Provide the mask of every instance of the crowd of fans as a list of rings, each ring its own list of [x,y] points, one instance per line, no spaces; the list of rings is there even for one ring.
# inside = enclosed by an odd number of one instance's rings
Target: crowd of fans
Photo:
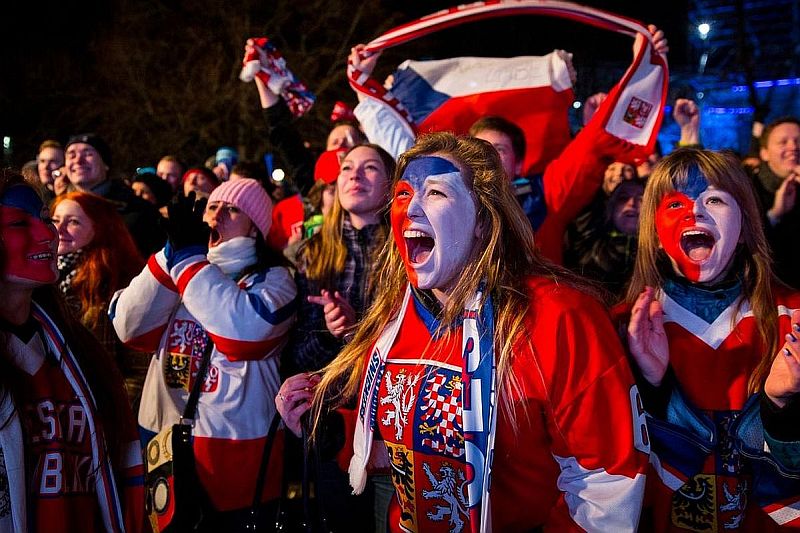
[[[291,481],[313,477],[316,517],[333,531],[461,531],[475,526],[474,495],[464,485],[465,443],[467,407],[458,406],[456,445],[445,438],[444,464],[418,452],[420,444],[402,437],[413,402],[424,396],[410,362],[440,357],[458,402],[480,402],[480,388],[462,386],[461,340],[466,358],[469,312],[492,322],[499,394],[490,517],[498,531],[530,530],[543,526],[617,531],[638,527],[643,496],[646,504],[640,527],[649,530],[771,530],[798,517],[769,512],[800,499],[797,394],[800,389],[800,254],[799,249],[800,119],[787,117],[771,121],[753,143],[757,164],[701,148],[699,108],[692,100],[678,99],[672,110],[682,135],[674,153],[642,160],[614,160],[587,112],[582,130],[540,176],[520,176],[526,133],[506,117],[484,116],[465,138],[438,134],[409,140],[401,150],[367,134],[384,124],[359,124],[353,115],[334,123],[319,158],[308,149],[279,90],[257,77],[255,83],[273,149],[286,161],[287,179],[274,181],[259,162],[240,161],[235,149],[223,146],[203,164],[169,155],[118,180],[110,178],[113,150],[94,132],[42,142],[34,162],[0,179],[0,293],[3,303],[0,327],[0,531],[142,531],[154,503],[143,487],[141,449],[182,417],[193,384],[202,379],[193,436],[197,476],[206,510],[202,531],[239,531],[254,500],[261,503],[261,525],[271,531]],[[394,320],[401,325],[397,343],[377,378],[366,370]],[[262,495],[254,497],[265,441],[273,438]],[[360,455],[364,430],[378,445],[383,458]],[[245,51],[269,67],[265,52],[249,41]],[[270,437],[269,427],[277,411],[287,428]],[[492,300],[471,308],[469,297],[478,289]],[[603,478],[612,493],[593,493],[593,476]],[[370,378],[383,396],[368,406]],[[666,39],[653,29],[657,52],[666,53]],[[350,61],[371,71],[356,46]],[[317,448],[310,474],[304,446]],[[436,483],[451,474],[450,497]],[[596,109],[606,95],[593,95],[585,108]],[[431,274],[418,265],[430,260],[439,270]],[[365,409],[373,418],[361,432]],[[358,460],[369,466],[359,478]]]

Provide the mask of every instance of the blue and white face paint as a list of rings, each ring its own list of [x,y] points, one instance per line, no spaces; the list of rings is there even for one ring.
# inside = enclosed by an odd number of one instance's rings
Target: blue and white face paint
[[[414,159],[409,163],[395,189],[391,212],[391,220],[394,237],[405,264],[409,279],[413,285],[421,289],[437,289],[445,293],[452,288],[463,270],[475,244],[478,233],[476,202],[460,171],[451,161],[439,156],[427,156]]]

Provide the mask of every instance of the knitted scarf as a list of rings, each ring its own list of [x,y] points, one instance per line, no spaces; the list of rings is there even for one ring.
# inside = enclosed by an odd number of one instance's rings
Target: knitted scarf
[[[58,286],[60,291],[64,296],[68,293],[70,289],[77,272],[77,268],[83,260],[83,248],[69,253],[58,255],[57,260],[57,266],[59,274]]]
[[[481,307],[482,292],[478,291],[464,309],[462,331],[462,379],[465,395],[472,399],[472,405],[462,409],[467,471],[473,474],[467,486],[467,494],[472,532],[491,532],[489,493],[491,467],[491,459],[494,447],[497,414],[496,365],[493,351],[494,323],[493,309],[490,297]],[[398,316],[389,322],[377,341],[369,359],[360,395],[354,439],[354,454],[349,467],[350,482],[355,494],[360,494],[364,489],[367,477],[366,468],[370,458],[380,383],[389,352],[396,338],[412,297],[410,284],[408,284]]]
[[[221,269],[223,273],[229,276],[233,275],[237,275],[249,266],[255,264],[257,260],[255,248],[255,239],[251,237],[243,237],[235,237],[209,249],[207,256],[207,260]]]

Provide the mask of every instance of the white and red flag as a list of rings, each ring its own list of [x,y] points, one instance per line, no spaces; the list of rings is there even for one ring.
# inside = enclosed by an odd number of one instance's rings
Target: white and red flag
[[[519,125],[525,131],[527,146],[523,174],[540,172],[569,143],[568,110],[574,98],[566,65],[556,52],[540,57],[486,58],[465,57],[433,61],[405,61],[398,70],[390,90],[350,64],[348,68],[348,80],[355,91],[383,103],[399,117],[411,136],[419,133],[448,130],[457,133],[466,133],[470,125],[484,115],[499,115]],[[630,148],[645,156],[653,151],[663,115],[663,109],[667,94],[668,72],[665,58],[654,50],[651,34],[643,24],[608,12],[568,2],[545,0],[494,0],[453,7],[392,29],[366,45],[363,53],[367,56],[449,27],[490,18],[527,14],[561,17],[630,36],[643,35],[645,44],[636,51],[634,60],[619,83],[612,90],[597,114],[605,131],[631,144]]]

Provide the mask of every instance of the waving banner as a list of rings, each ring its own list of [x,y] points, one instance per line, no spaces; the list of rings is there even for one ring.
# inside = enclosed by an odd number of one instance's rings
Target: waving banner
[[[354,90],[385,105],[397,115],[410,134],[447,130],[463,134],[476,119],[490,114],[502,116],[518,124],[526,133],[527,148],[524,169],[527,173],[540,171],[569,141],[567,113],[573,97],[566,66],[557,53],[541,57],[495,58],[458,58],[433,61],[406,61],[400,67],[390,90],[349,64],[348,79]],[[641,34],[645,44],[636,50],[634,59],[621,80],[611,91],[595,117],[607,132],[630,143],[643,157],[653,151],[663,115],[663,108],[667,94],[668,72],[666,58],[654,51],[651,34],[643,24],[618,15],[568,2],[541,0],[504,0],[473,3],[444,10],[390,30],[366,45],[364,52],[366,56],[460,24],[492,18],[526,14],[561,17],[633,37]]]

